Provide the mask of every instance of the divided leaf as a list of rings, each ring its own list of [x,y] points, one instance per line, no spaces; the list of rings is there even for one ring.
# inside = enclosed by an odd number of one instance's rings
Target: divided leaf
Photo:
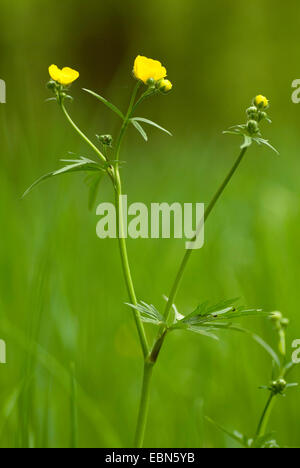
[[[241,306],[236,306],[234,305],[237,299],[223,301],[211,307],[208,302],[201,303],[194,311],[175,323],[170,329],[184,329],[203,334],[212,338],[217,338],[213,332],[226,329],[236,331],[242,331],[244,330],[237,327],[232,324],[232,319],[248,317],[260,317],[269,316],[269,313],[265,312],[260,309],[251,309]]]
[[[145,118],[139,117],[135,117],[130,120],[135,121],[136,121],[145,123],[155,127],[160,130],[166,133],[171,136],[173,135],[167,130],[153,121],[150,120]]]
[[[233,440],[241,445],[245,448],[280,448],[277,442],[274,438],[274,433],[270,433],[263,436],[253,437],[255,438],[250,438],[247,436],[242,434],[237,431],[230,431],[226,429],[220,425],[210,418],[206,417],[207,420],[221,431],[228,436]]]
[[[104,104],[111,110],[117,114],[123,121],[125,118],[122,112],[113,104],[109,101],[103,97],[92,91],[88,89],[83,88],[84,91],[90,94],[95,97]]]
[[[126,303],[126,305],[139,312],[141,317],[142,321],[146,323],[151,323],[156,325],[160,325],[165,323],[163,317],[159,312],[152,304],[150,305],[142,301],[136,305]]]
[[[271,149],[273,151],[279,156],[279,152],[270,144],[268,140],[262,138],[260,132],[255,134],[254,135],[249,133],[247,129],[247,126],[243,124],[244,125],[238,125],[231,127],[227,131],[223,131],[223,134],[226,134],[242,136],[244,139],[242,146],[241,144],[241,149],[244,149],[250,147],[253,142],[255,142],[259,145],[264,145]]]
[[[138,131],[147,143],[148,140],[148,138],[147,134],[141,125],[135,120],[134,119],[130,119],[130,121],[133,125]]]
[[[100,183],[103,177],[103,173],[98,173],[100,174],[94,174],[88,175],[85,181],[89,189],[89,199],[88,204],[89,210],[92,210],[95,204],[97,196]]]
[[[63,159],[60,161],[69,163],[69,164],[60,169],[56,170],[44,175],[35,181],[24,193],[22,197],[23,198],[29,194],[35,187],[49,178],[68,173],[81,172],[95,172],[104,171],[103,167],[96,162],[92,160],[88,159],[84,157],[80,157],[80,159],[68,160]]]

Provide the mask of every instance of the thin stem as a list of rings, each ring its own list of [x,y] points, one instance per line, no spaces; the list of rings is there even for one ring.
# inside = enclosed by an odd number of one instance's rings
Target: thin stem
[[[214,207],[230,181],[240,164],[246,152],[247,148],[244,148],[235,162],[225,179],[216,193],[205,211],[204,218],[204,222],[207,220]],[[164,314],[164,317],[167,318],[174,302],[185,270],[186,266],[193,251],[192,249],[186,251],[173,284],[169,298],[166,307]],[[200,222],[203,223],[203,220]]]
[[[130,102],[116,145],[116,154],[115,158],[116,162],[115,167],[115,200],[117,215],[117,231],[122,264],[124,276],[130,300],[133,305],[137,305],[137,300],[134,287],[129,263],[126,240],[124,234],[124,223],[122,206],[120,206],[120,198],[122,194],[122,190],[121,179],[118,166],[120,157],[121,146],[129,121],[131,117],[137,93],[140,86],[140,82],[138,82],[133,91]],[[139,312],[135,309],[134,316],[138,332],[143,353],[145,360],[149,353],[149,348],[145,331]]]
[[[120,158],[120,154],[122,142],[132,114],[137,93],[141,83],[142,82],[138,81],[133,91],[128,109],[127,113],[123,122],[118,139],[116,145],[116,170],[118,167],[119,160]]]
[[[89,139],[79,128],[72,119],[66,109],[63,103],[61,101],[60,105],[63,112],[69,122],[75,130],[80,136],[93,150],[97,155],[103,162],[107,162],[106,158],[105,157],[101,152]]]
[[[124,228],[123,211],[122,207],[120,203],[120,198],[122,194],[121,182],[118,170],[117,169],[116,173],[115,199],[117,220],[117,232],[124,276],[130,300],[133,305],[137,305],[137,301],[132,278],[130,268],[128,257],[127,249],[126,240],[124,236]],[[146,335],[145,330],[139,313],[136,309],[134,312],[134,316],[140,340],[143,352],[145,359],[149,353],[149,349]]]
[[[258,426],[256,433],[256,437],[261,437],[265,435],[271,414],[275,401],[275,397],[274,393],[271,393],[269,397],[261,417]]]
[[[153,365],[149,363],[145,363],[144,368],[144,372],[142,388],[138,419],[135,438],[134,447],[137,448],[141,448],[143,445],[144,438],[149,407],[150,395],[150,389],[151,379],[153,371]]]
[[[116,199],[116,204],[118,228],[118,237],[124,275],[129,296],[132,304],[137,305],[137,301],[132,280],[127,252],[126,241],[124,237],[124,227],[122,206],[120,208],[120,197],[122,194],[120,177],[118,168],[116,165],[116,169],[113,173],[109,171],[108,172],[114,184]],[[75,130],[81,137],[95,152],[103,162],[107,163],[107,159],[101,152],[77,126],[68,113],[63,103],[64,102],[59,102],[63,112],[69,122]],[[139,312],[136,310],[134,315],[143,352],[145,359],[149,353],[149,348],[143,324],[141,320]],[[117,154],[119,154],[121,145],[130,117],[140,83],[138,83],[135,88],[132,96],[127,114],[121,130],[117,145]],[[125,121],[128,123],[124,125]]]

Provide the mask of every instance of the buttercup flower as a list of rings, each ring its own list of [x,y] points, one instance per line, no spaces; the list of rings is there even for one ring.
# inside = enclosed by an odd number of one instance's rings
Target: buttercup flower
[[[63,69],[59,69],[56,65],[51,65],[49,68],[49,73],[51,78],[55,81],[63,85],[69,85],[79,78],[79,73],[76,71],[68,67],[64,67]]]
[[[269,104],[269,103],[268,99],[264,96],[263,95],[259,95],[255,97],[254,101],[255,105],[259,108],[267,108]]]
[[[154,81],[158,81],[166,77],[167,73],[166,68],[162,66],[162,65],[159,61],[148,58],[140,55],[135,58],[133,73],[136,78],[142,81],[146,84],[149,79],[153,79]]]
[[[168,93],[172,88],[173,87],[172,83],[168,80],[166,79],[162,79],[159,83],[159,90],[164,93]]]

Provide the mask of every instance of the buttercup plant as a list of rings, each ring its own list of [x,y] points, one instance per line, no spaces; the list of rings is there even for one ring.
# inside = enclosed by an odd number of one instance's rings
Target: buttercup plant
[[[270,320],[274,323],[278,338],[278,350],[274,349],[254,334],[253,336],[268,352],[272,359],[272,364],[271,381],[266,385],[259,387],[261,390],[265,390],[269,393],[266,404],[263,410],[254,436],[249,437],[237,431],[231,432],[225,429],[221,426],[217,424],[209,418],[206,418],[230,437],[241,445],[246,448],[281,448],[274,436],[274,432],[269,432],[268,427],[273,408],[278,398],[286,396],[285,392],[289,389],[298,386],[298,383],[287,383],[286,379],[296,364],[288,359],[286,351],[286,330],[289,324],[289,320],[283,316],[281,312],[274,312],[270,314]]]
[[[92,199],[104,174],[111,179],[115,196],[115,204],[118,223],[117,230],[123,272],[129,299],[128,304],[133,313],[137,329],[144,362],[144,373],[134,446],[142,448],[149,406],[150,386],[153,370],[158,359],[160,351],[168,334],[179,329],[193,332],[216,339],[216,333],[225,329],[249,333],[245,330],[233,325],[232,321],[241,317],[258,316],[269,316],[269,314],[259,309],[251,309],[236,305],[236,300],[227,300],[214,305],[204,302],[193,311],[187,311],[183,314],[178,311],[175,305],[176,296],[192,251],[188,249],[184,255],[163,311],[138,299],[133,282],[124,233],[124,222],[120,198],[122,194],[122,186],[120,164],[120,156],[124,137],[129,126],[133,126],[147,142],[148,136],[141,124],[149,124],[170,135],[169,131],[147,118],[135,116],[139,106],[145,99],[158,94],[167,95],[172,89],[172,84],[167,78],[167,70],[160,62],[138,55],[134,61],[133,76],[137,81],[134,87],[126,113],[122,112],[118,107],[97,93],[88,89],[83,89],[105,105],[121,119],[120,131],[116,138],[106,134],[97,137],[100,147],[93,143],[72,119],[66,107],[66,101],[72,99],[69,93],[70,85],[80,77],[78,72],[67,67],[60,70],[56,65],[49,66],[50,81],[47,87],[54,92],[54,97],[70,125],[93,151],[97,158],[93,159],[82,156],[80,158],[63,160],[67,165],[42,177],[32,184],[24,195],[28,194],[38,183],[54,176],[75,172],[89,173],[92,181],[90,188]],[[252,105],[247,111],[248,120],[246,124],[232,127],[227,133],[243,136],[244,140],[240,150],[240,154],[206,209],[202,225],[208,218],[242,161],[247,150],[253,142],[265,145],[275,150],[268,141],[262,138],[260,125],[264,120],[269,121],[267,113],[268,100],[260,95],[253,99]],[[145,324],[157,326],[157,336],[153,344],[149,344]],[[262,340],[256,337],[256,341],[268,349]]]

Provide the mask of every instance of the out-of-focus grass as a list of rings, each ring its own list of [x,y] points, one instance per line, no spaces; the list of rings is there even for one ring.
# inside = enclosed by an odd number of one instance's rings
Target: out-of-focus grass
[[[118,248],[115,240],[100,241],[96,236],[97,216],[87,211],[87,192],[81,176],[74,175],[47,182],[22,202],[19,196],[36,177],[57,167],[59,158],[71,151],[91,155],[67,126],[56,105],[42,102],[48,95],[44,87],[48,67],[52,62],[80,69],[81,78],[71,90],[76,99],[70,113],[90,134],[115,132],[117,121],[113,115],[80,91],[80,85],[94,89],[124,108],[131,86],[130,67],[138,52],[163,61],[174,84],[174,93],[145,103],[139,114],[157,121],[175,134],[172,139],[152,130],[148,146],[132,128],[124,146],[124,188],[130,201],[208,202],[238,152],[239,139],[220,135],[223,128],[244,121],[244,110],[257,92],[269,96],[274,124],[263,130],[282,154],[279,158],[265,149],[253,147],[207,225],[205,248],[193,254],[176,303],[183,313],[206,299],[213,301],[240,296],[242,304],[280,310],[291,319],[288,342],[300,337],[299,257],[300,247],[298,107],[290,103],[291,81],[298,77],[298,5],[274,8],[272,0],[254,0],[245,8],[241,2],[170,1],[134,4],[132,8],[123,2],[78,1],[52,2],[48,9],[37,0],[3,0],[0,22],[1,78],[7,81],[7,104],[0,106],[0,338],[6,339],[8,364],[0,366],[0,447],[62,447],[76,444],[83,447],[131,445],[136,420],[142,369],[136,333],[130,311],[123,303],[128,299],[121,274]],[[267,396],[257,386],[269,383],[270,363],[268,356],[251,340],[225,332],[219,344],[192,334],[177,333],[169,336],[155,371],[146,444],[153,447],[229,447],[233,442],[205,421],[205,414],[226,427],[253,434]],[[138,297],[161,307],[169,290],[183,251],[183,242],[170,240],[129,240],[129,250]],[[299,390],[295,389],[277,403],[271,422],[281,444],[299,447]],[[268,321],[252,319],[242,323],[275,345],[275,335]],[[113,200],[110,181],[102,180],[99,202]],[[300,380],[297,368],[292,380]],[[75,370],[71,381],[72,362]]]
[[[0,415],[1,446],[70,447],[72,431],[74,437],[74,400],[78,406],[78,443],[81,447],[130,445],[136,418],[141,376],[141,359],[130,310],[124,304],[127,298],[121,274],[118,250],[115,240],[98,240],[95,233],[97,218],[94,212],[87,212],[87,192],[81,176],[74,175],[47,182],[25,200],[20,200],[21,193],[35,177],[58,165],[57,159],[69,150],[89,155],[63,121],[57,108],[51,105],[43,122],[25,121],[23,126],[7,109],[1,108],[3,142],[0,181],[0,217],[2,224],[0,251],[0,277],[1,337],[7,341],[8,365],[1,366]],[[206,244],[202,250],[194,253],[177,300],[179,311],[186,312],[207,298],[212,301],[239,296],[246,305],[280,310],[291,319],[289,339],[299,338],[300,333],[298,276],[299,272],[299,235],[300,225],[297,147],[291,142],[283,147],[281,158],[259,147],[251,148],[241,168],[209,222],[206,231]],[[268,383],[271,363],[263,351],[247,338],[225,332],[219,344],[193,334],[177,333],[168,338],[155,371],[146,444],[153,447],[229,447],[233,442],[205,421],[204,416],[208,415],[227,427],[252,435],[267,396],[257,386]],[[238,139],[217,135],[214,142],[202,135],[195,134],[189,143],[176,136],[172,139],[151,131],[151,142],[147,145],[131,130],[124,149],[124,187],[130,201],[189,201],[208,202],[238,151]],[[167,294],[183,251],[183,242],[171,240],[129,240],[129,250],[138,297],[162,307],[162,295]],[[278,402],[271,422],[280,442],[290,446],[299,446],[299,390],[295,389]],[[275,345],[275,335],[269,322],[251,319],[242,323]],[[109,181],[103,180],[98,200],[113,200]],[[77,397],[72,392],[70,369],[74,361]],[[93,127],[93,121],[87,118],[87,125]],[[296,369],[294,379],[300,376]]]

